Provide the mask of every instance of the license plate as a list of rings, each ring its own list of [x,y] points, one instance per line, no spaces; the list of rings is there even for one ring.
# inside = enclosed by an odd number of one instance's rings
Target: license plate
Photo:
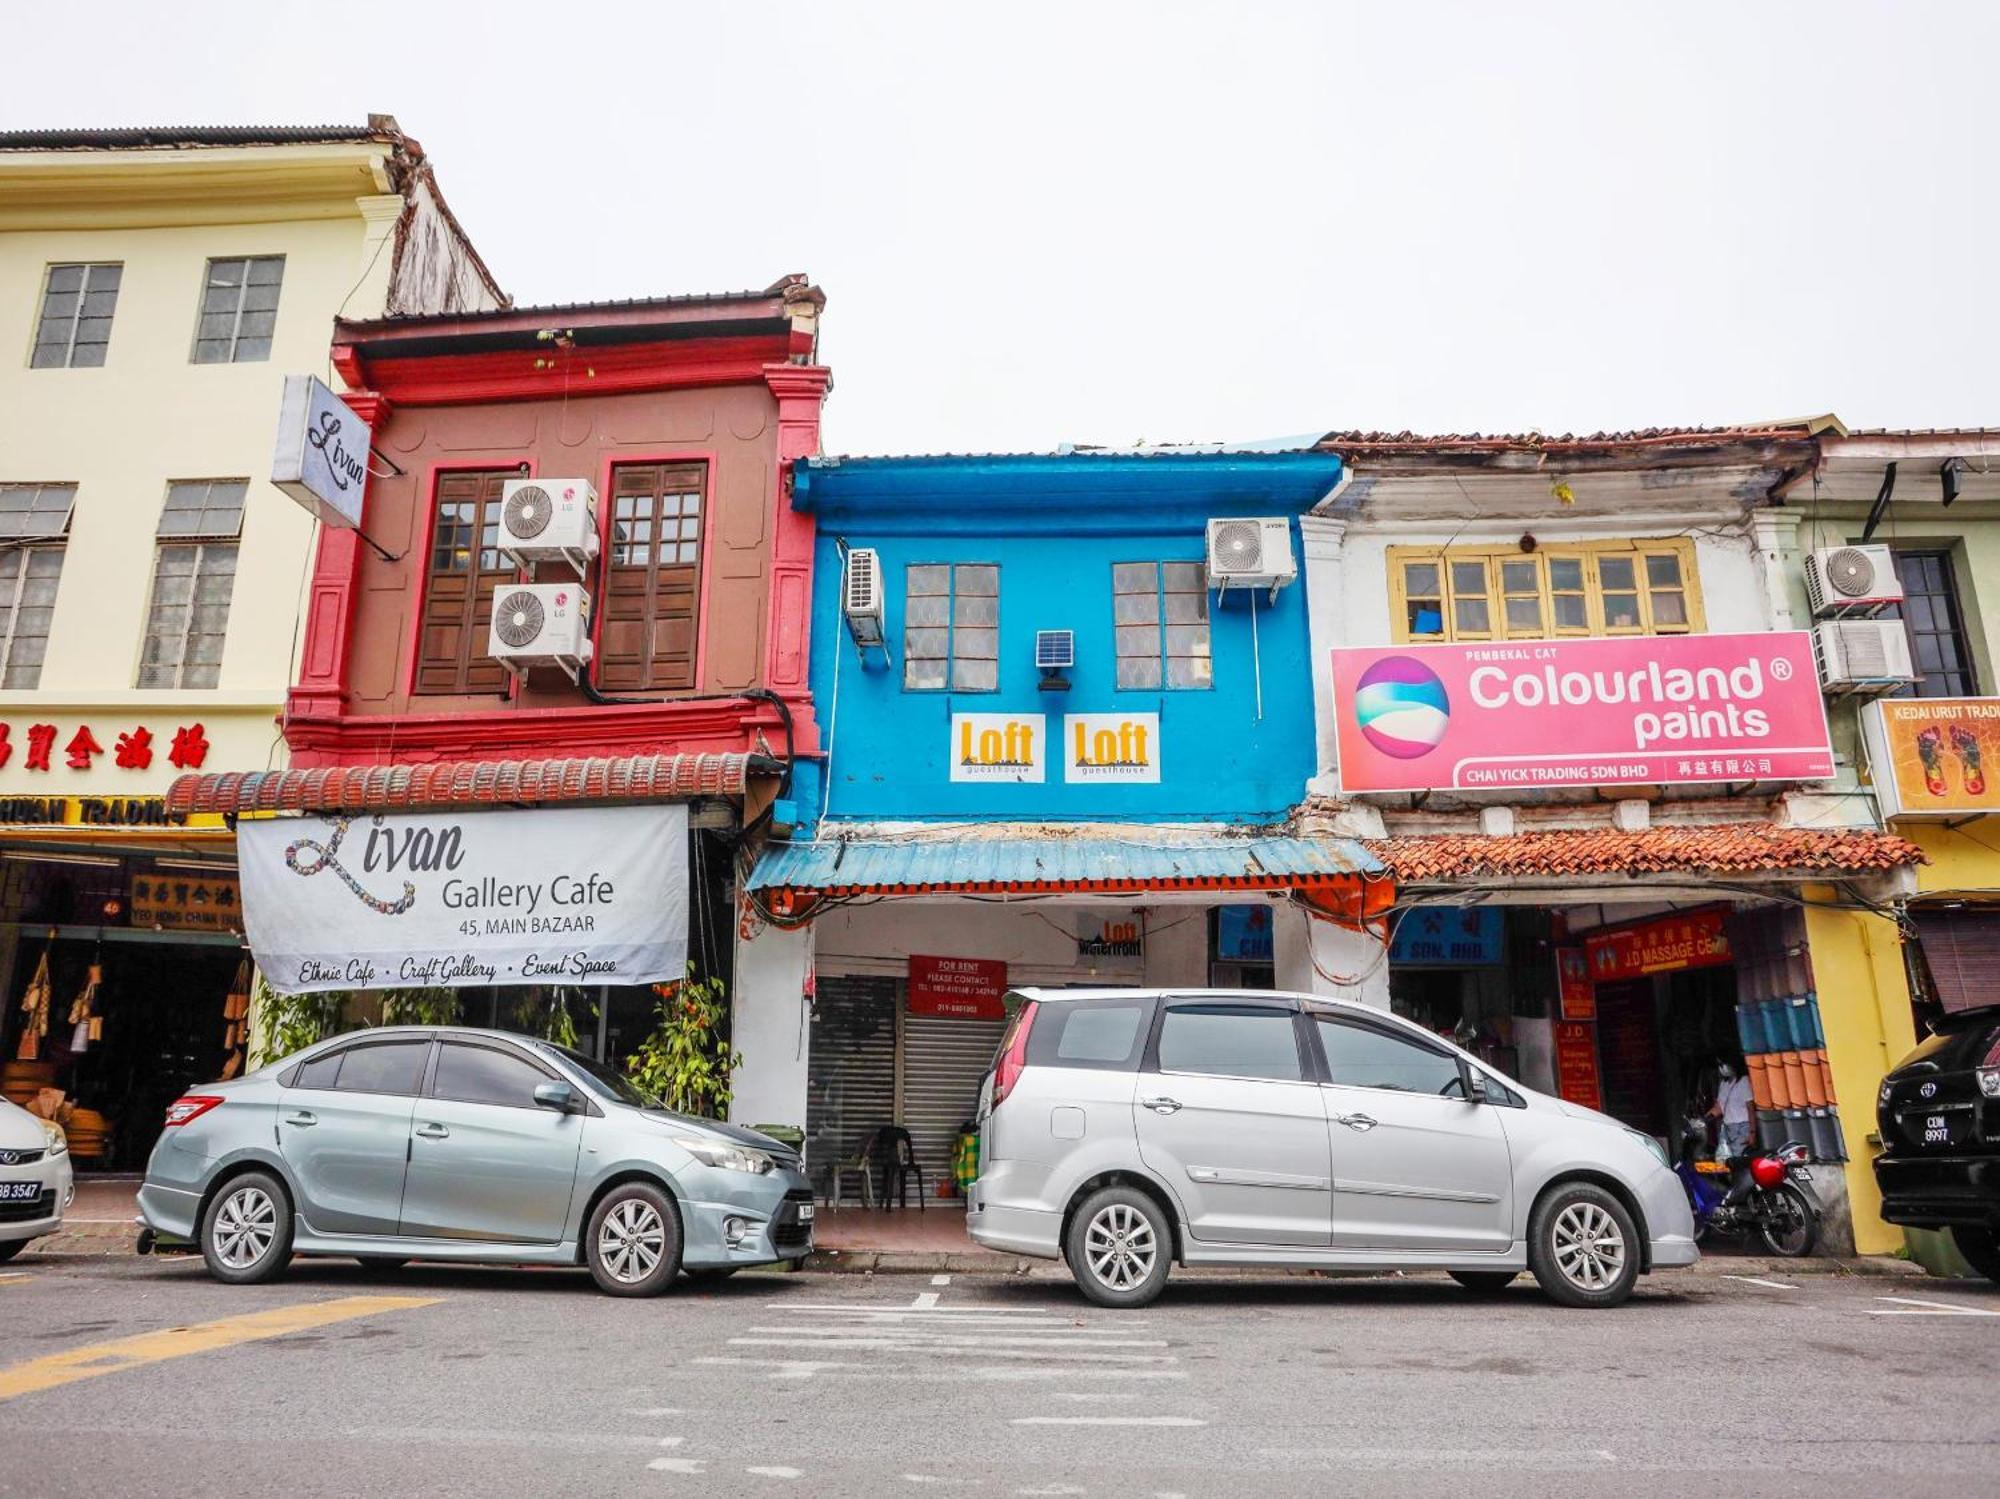
[[[1942,1115],[1931,1115],[1924,1119],[1924,1143],[1950,1143],[1950,1132],[1948,1120]]]
[[[803,1223],[812,1223],[815,1218],[816,1205],[811,1203],[798,1205],[798,1220]]]
[[[1796,1165],[1791,1168],[1791,1176],[1796,1180],[1803,1182],[1810,1182],[1814,1179],[1809,1168],[1802,1165]]]
[[[0,1182],[0,1202],[11,1201],[33,1201],[38,1199],[42,1190],[41,1183],[32,1181],[19,1181],[17,1182]]]

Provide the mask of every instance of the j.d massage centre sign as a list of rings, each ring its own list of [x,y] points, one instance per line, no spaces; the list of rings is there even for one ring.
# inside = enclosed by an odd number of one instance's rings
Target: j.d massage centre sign
[[[1517,790],[1572,786],[1828,779],[1834,774],[1833,756],[1810,637],[1803,632],[1471,643],[1334,650],[1331,656],[1341,782],[1346,791]]]
[[[271,987],[283,993],[390,987],[641,984],[685,977],[687,916],[687,808],[677,805],[244,820],[237,831],[245,931]]]

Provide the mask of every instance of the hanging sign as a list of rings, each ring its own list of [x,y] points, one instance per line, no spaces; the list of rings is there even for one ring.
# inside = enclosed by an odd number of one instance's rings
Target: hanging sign
[[[1120,782],[1157,784],[1161,781],[1159,719],[1158,713],[1088,713],[1065,715],[1063,734],[1063,753],[1066,782]]]
[[[1590,973],[1586,952],[1582,947],[1564,947],[1556,951],[1560,1008],[1561,1017],[1566,1020],[1594,1020],[1596,1016],[1595,985]]]
[[[1077,913],[1077,957],[1080,964],[1094,971],[1137,971],[1143,967],[1144,931],[1141,915],[1135,910],[1100,911],[1085,910]]]
[[[242,929],[241,900],[238,882],[235,878],[194,876],[172,871],[135,873],[130,882],[130,920],[133,927],[234,933]]]
[[[1830,779],[1835,770],[1811,636],[1804,632],[1494,642],[1334,650],[1332,657],[1340,778],[1347,792],[1447,789],[1527,789],[1568,786]]]
[[[912,955],[908,961],[907,1010],[913,1015],[984,1020],[1005,1020],[1004,996],[1007,991],[1007,965],[1003,962],[975,959]]]
[[[1589,1022],[1564,1020],[1553,1023],[1557,1095],[1566,1101],[1594,1109],[1602,1109],[1603,1103],[1597,1059],[1595,1025]]]
[[[390,987],[454,987],[535,984],[640,984],[685,978],[688,911],[686,807],[656,806],[475,811],[385,816],[244,820],[237,833],[246,928],[254,954],[271,987],[283,993]]]
[[[1662,972],[1730,964],[1733,960],[1723,910],[1706,908],[1585,936],[1584,949],[1592,983],[1616,982]]]
[[[1216,956],[1219,961],[1268,963],[1274,961],[1274,929],[1272,909],[1268,904],[1244,904],[1218,907],[1216,915]]]
[[[286,376],[273,457],[270,482],[329,526],[349,528],[359,527],[372,431],[347,404],[316,376]]]
[[[1963,817],[1980,813],[2000,813],[2000,698],[1890,698],[1865,705],[1861,717],[1877,797],[1885,818]]]
[[[1390,963],[1406,967],[1475,967],[1500,965],[1504,959],[1504,916],[1497,907],[1419,907],[1408,912],[1397,922],[1389,953]]]
[[[955,782],[1005,782],[1041,785],[1046,779],[1046,717],[1040,714],[963,713],[950,716],[950,781]]]

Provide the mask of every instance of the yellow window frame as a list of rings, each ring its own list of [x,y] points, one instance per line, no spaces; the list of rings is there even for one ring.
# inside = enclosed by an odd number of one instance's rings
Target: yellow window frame
[[[1570,638],[1703,633],[1707,627],[1691,538],[1567,542],[1523,553],[1517,545],[1436,547],[1394,546],[1387,549],[1393,637],[1396,643]],[[1631,560],[1634,588],[1614,591],[1637,593],[1637,626],[1613,625],[1607,619],[1601,564],[1607,556]],[[1412,564],[1428,564],[1438,569],[1440,593],[1414,596],[1439,599],[1442,629],[1421,635],[1411,630],[1407,569]],[[1653,594],[1673,591],[1651,587],[1648,558],[1670,557],[1677,563],[1685,623],[1656,621]],[[1551,563],[1558,560],[1579,563],[1587,623],[1582,627],[1557,625],[1555,604],[1558,594],[1574,596],[1577,590],[1552,587]],[[1506,607],[1508,598],[1537,598],[1539,623],[1534,627],[1512,625]],[[1457,604],[1478,598],[1486,603],[1488,630],[1460,629]],[[1478,565],[1484,591],[1477,594],[1455,587],[1454,564]],[[1536,592],[1505,586],[1508,570],[1518,575],[1522,563],[1534,564]]]

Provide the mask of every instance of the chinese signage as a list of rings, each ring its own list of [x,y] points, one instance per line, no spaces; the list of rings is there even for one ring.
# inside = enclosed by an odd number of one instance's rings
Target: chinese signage
[[[1003,782],[1038,785],[1046,780],[1046,719],[1042,714],[964,713],[951,715],[951,782]]]
[[[1064,724],[1065,781],[1073,783],[1111,781],[1156,784],[1161,780],[1158,713],[1089,713],[1065,715]]]
[[[1003,1020],[1005,1016],[1004,996],[1007,990],[1007,965],[1003,962],[975,959],[912,955],[908,961],[907,1009],[912,1015],[983,1020]]]
[[[1217,912],[1216,937],[1216,957],[1222,961],[1271,963],[1274,959],[1274,930],[1272,910],[1267,904],[1246,904],[1218,907]]]
[[[1965,816],[2000,811],[2000,699],[1907,698],[1878,700],[1864,707],[1862,721],[1876,793],[1885,817]]]
[[[1341,780],[1346,791],[1495,789],[1831,778],[1834,764],[1810,636],[1802,631],[1773,633],[1496,642],[1334,650],[1331,657]]]
[[[1467,967],[1499,965],[1504,959],[1504,916],[1498,908],[1462,907],[1417,907],[1405,913],[1397,923],[1389,952],[1390,963],[1408,967]]]
[[[1615,982],[1661,972],[1729,964],[1733,959],[1722,910],[1709,908],[1585,936],[1583,949],[1592,983]]]
[[[329,526],[352,528],[359,526],[372,431],[328,386],[314,376],[287,376],[285,382],[272,465],[271,482]]]
[[[150,771],[157,758],[179,771],[201,769],[211,748],[202,723],[182,724],[170,729],[142,724],[101,724],[101,731],[90,724],[0,720],[0,768],[15,764],[20,770],[60,776],[102,769],[114,771]]]
[[[1596,1016],[1595,989],[1585,950],[1580,947],[1563,947],[1556,951],[1560,1012],[1563,1020],[1594,1020]]]
[[[640,984],[685,978],[688,910],[686,806],[479,811],[385,816],[244,820],[237,833],[246,929],[257,961],[272,987],[282,993],[389,987]]]
[[[132,926],[158,929],[233,932],[242,929],[238,880],[229,878],[191,876],[167,870],[134,875],[130,887]]]
[[[1555,1074],[1558,1096],[1567,1101],[1594,1109],[1601,1109],[1603,1105],[1596,1050],[1595,1026],[1588,1022],[1561,1020],[1554,1023]]]

